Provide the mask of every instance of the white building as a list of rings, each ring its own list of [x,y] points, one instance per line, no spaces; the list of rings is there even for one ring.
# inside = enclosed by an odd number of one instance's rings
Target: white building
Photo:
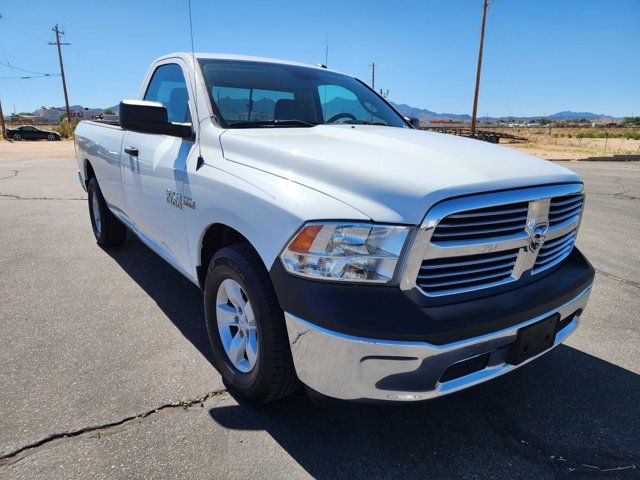
[[[41,118],[47,123],[60,123],[60,117],[66,113],[64,109],[61,109],[53,107],[50,108],[42,106],[34,112],[36,116]]]

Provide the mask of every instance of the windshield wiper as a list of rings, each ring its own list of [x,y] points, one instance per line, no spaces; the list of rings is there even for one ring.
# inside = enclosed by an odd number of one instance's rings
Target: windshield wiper
[[[352,121],[342,122],[346,124],[361,125],[371,125],[384,126],[388,126],[388,124],[384,122],[379,121],[377,122],[370,122],[366,121],[356,120],[357,121]]]
[[[261,121],[241,122],[237,122],[229,124],[231,127],[238,128],[250,128],[273,127],[297,127],[295,126],[312,127],[318,124],[295,119],[289,119],[287,120],[267,120]]]

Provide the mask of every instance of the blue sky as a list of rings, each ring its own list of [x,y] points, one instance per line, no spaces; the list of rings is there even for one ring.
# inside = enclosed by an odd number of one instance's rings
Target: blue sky
[[[326,34],[329,39],[329,67],[369,80],[372,60],[381,65],[376,71],[376,86],[390,89],[391,100],[439,112],[470,113],[472,100],[482,0],[415,1],[401,0],[248,1],[192,0],[196,50],[275,57],[311,63],[324,62]],[[564,110],[589,111],[620,116],[640,113],[640,0],[493,0],[489,11],[479,110],[479,115],[542,115]],[[172,51],[190,50],[187,0],[165,1],[132,0],[86,1],[57,0],[53,9],[51,1],[31,0],[27,9],[23,1],[0,2],[0,62],[39,72],[59,72],[55,48],[46,44],[54,39],[50,28],[57,22],[66,32],[65,40],[72,43],[63,50],[71,104],[104,107],[116,104],[123,98],[136,98],[146,69],[154,58]],[[6,111],[30,111],[41,105],[63,105],[60,78],[4,79],[18,73],[0,64],[0,98]]]

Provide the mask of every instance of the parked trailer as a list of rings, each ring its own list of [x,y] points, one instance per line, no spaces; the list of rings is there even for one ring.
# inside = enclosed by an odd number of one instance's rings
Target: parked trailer
[[[421,127],[421,130],[425,130],[462,136],[481,140],[496,144],[500,142],[500,139],[508,139],[518,141],[528,141],[528,139],[524,137],[514,135],[507,133],[490,130],[478,129],[474,132],[469,127],[453,127],[449,126],[445,127],[439,126],[433,126],[429,127]]]

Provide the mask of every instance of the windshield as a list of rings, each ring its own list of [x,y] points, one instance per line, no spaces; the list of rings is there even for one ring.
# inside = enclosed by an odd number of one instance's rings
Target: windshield
[[[231,60],[200,59],[200,63],[211,100],[225,124],[231,128],[292,127],[309,127],[320,124],[369,124],[408,128],[406,122],[383,99],[357,80],[351,77],[319,69],[291,65],[262,62]]]

